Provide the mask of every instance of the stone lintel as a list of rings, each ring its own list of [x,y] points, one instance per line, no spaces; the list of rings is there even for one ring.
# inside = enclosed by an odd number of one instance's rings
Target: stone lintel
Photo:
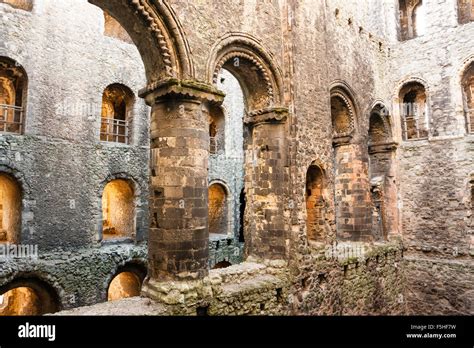
[[[285,123],[288,117],[289,109],[284,107],[272,107],[268,108],[257,110],[247,113],[244,119],[244,123],[248,125],[256,125],[262,123]]]
[[[219,104],[222,103],[225,97],[225,93],[212,86],[205,83],[194,80],[181,80],[172,78],[169,79],[157,81],[148,85],[143,89],[139,91],[139,96],[145,99],[148,105],[152,106],[156,101],[171,98],[196,99],[207,102]]]

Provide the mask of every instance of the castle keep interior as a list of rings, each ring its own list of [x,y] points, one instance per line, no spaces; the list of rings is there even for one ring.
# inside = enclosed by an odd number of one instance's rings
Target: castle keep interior
[[[37,245],[38,257],[7,257],[0,253],[0,315],[37,315],[90,308],[101,314],[107,304],[115,303],[113,314],[119,314],[135,298],[134,314],[141,314],[140,301],[151,299],[156,305],[153,315],[343,315],[474,314],[474,0],[247,0],[243,1],[191,0],[0,0],[0,252],[17,245]]]

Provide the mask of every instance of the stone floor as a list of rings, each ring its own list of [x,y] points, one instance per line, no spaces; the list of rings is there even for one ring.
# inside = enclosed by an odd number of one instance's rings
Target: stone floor
[[[166,315],[166,308],[162,305],[148,298],[136,297],[115,301],[100,303],[92,306],[82,307],[56,313],[53,315],[66,316],[88,316],[92,315],[97,316],[147,316]]]

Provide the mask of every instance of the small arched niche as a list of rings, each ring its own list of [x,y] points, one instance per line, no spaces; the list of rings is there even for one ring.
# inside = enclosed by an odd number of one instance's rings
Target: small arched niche
[[[465,71],[462,78],[462,82],[464,101],[467,129],[469,133],[474,133],[474,62],[472,62]]]
[[[15,244],[20,241],[21,219],[22,196],[20,186],[14,178],[4,173],[0,173],[0,243],[6,243]]]
[[[3,287],[0,291],[0,316],[38,316],[50,313],[56,313],[59,309],[59,301],[56,292],[47,284],[40,281],[29,279],[19,279]]]
[[[325,237],[325,206],[326,206],[324,198],[324,175],[322,169],[316,165],[311,165],[308,170],[306,176],[306,201],[307,223],[306,222],[308,240],[320,242],[324,241]]]
[[[107,295],[108,297],[108,301],[114,301],[126,298],[139,296],[140,295],[144,277],[142,273],[130,271],[122,271],[117,274],[112,280],[109,285]]]
[[[408,140],[424,139],[428,138],[429,132],[428,111],[427,96],[425,88],[420,82],[409,82],[402,87],[399,95],[401,110],[401,119],[403,139]]]
[[[102,238],[105,240],[119,238],[133,238],[135,235],[135,197],[133,185],[127,180],[117,179],[109,182],[104,188],[102,196]]]
[[[25,70],[16,62],[10,58],[0,57],[0,133],[5,133],[22,134],[24,129],[26,96],[27,88],[27,76]]]
[[[208,190],[209,196],[209,234],[215,234],[228,235],[228,194],[226,189],[223,185],[218,183],[213,183],[215,184],[210,185]]]
[[[102,99],[102,110],[101,121],[100,140],[102,141],[129,144],[131,136],[130,132],[133,114],[133,110],[135,98],[133,92],[127,87],[121,84],[111,84],[104,91]]]

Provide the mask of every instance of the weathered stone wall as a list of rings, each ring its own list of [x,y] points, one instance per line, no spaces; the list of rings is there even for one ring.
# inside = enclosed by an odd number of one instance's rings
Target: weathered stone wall
[[[409,283],[409,308],[412,313],[472,314],[472,273],[473,259],[472,231],[467,224],[471,213],[469,180],[474,170],[474,144],[472,135],[466,135],[466,119],[464,113],[461,80],[464,69],[473,58],[473,47],[468,38],[474,35],[473,23],[459,25],[455,1],[423,1],[426,11],[426,30],[424,35],[401,43],[394,42],[392,49],[390,85],[395,129],[399,133],[400,126],[398,93],[404,82],[416,79],[425,85],[427,94],[430,136],[427,140],[402,142],[399,134],[398,141],[402,144],[397,153],[397,161],[399,168],[399,203],[404,241],[409,258],[407,279]]]
[[[126,172],[140,187],[141,214],[137,215],[137,240],[145,240],[150,225],[150,278],[144,293],[171,306],[171,313],[202,314],[347,314],[458,313],[473,312],[455,301],[469,297],[469,281],[461,282],[463,272],[471,267],[472,248],[466,226],[470,207],[468,184],[472,171],[472,139],[466,135],[459,74],[473,52],[468,42],[474,28],[470,23],[459,27],[453,2],[423,1],[429,19],[424,36],[399,43],[398,1],[367,0],[362,7],[358,1],[258,1],[230,2],[169,0],[169,4],[187,39],[195,80],[207,82],[169,80],[161,84],[151,84],[146,99],[153,108],[151,127],[151,215],[148,221],[148,117],[142,101],[137,102],[132,146],[109,146],[97,142],[98,117],[93,113],[76,118],[57,111],[67,100],[99,104],[102,91],[110,82],[123,82],[135,91],[145,84],[145,72],[136,47],[103,35],[103,13],[82,0],[56,6],[45,0],[36,2],[31,14],[0,4],[8,22],[1,34],[15,39],[0,46],[0,52],[19,61],[30,75],[26,136],[4,138],[5,166],[13,166],[26,187],[22,232],[25,241],[38,243],[44,250],[76,247],[101,252],[97,240],[99,211],[96,206],[101,185],[108,176]],[[369,123],[371,111],[377,103],[388,109],[392,138],[390,151],[397,151],[384,179],[390,197],[384,215],[392,221],[378,244],[369,243],[378,223],[371,194],[373,176],[380,168],[369,168]],[[352,186],[343,189],[352,197],[344,216],[336,214],[337,201],[346,195],[337,193],[336,160],[330,98],[333,88],[341,89],[354,104],[347,168]],[[426,85],[430,109],[431,138],[416,142],[402,142],[398,94],[403,81],[415,76]],[[210,85],[226,90],[213,75],[217,64],[232,70],[243,89],[244,99],[235,105],[227,99],[229,111],[225,126],[227,135],[226,154],[208,158],[209,136],[207,121],[212,103],[219,103],[221,96]],[[310,164],[319,166],[324,174],[324,237],[317,243],[307,243],[306,176]],[[233,201],[230,236],[208,240],[207,189],[211,181],[226,183]],[[439,308],[417,303],[416,298],[431,299],[436,297],[418,282],[426,264],[435,260],[443,270],[433,283],[455,280],[457,285],[435,290],[453,299]],[[248,201],[245,220],[245,264],[208,272],[219,261],[240,262],[243,245],[238,243],[240,192],[244,186]],[[142,19],[130,34],[140,48],[150,81],[167,72],[157,71],[147,34],[136,36],[143,23]],[[335,242],[352,252],[362,247],[369,251],[336,261],[324,255]],[[242,65],[233,66],[225,60],[226,42],[241,48]],[[353,241],[342,243],[337,227],[341,218],[350,222],[344,239]],[[403,262],[403,247],[408,247],[409,260]],[[432,261],[415,261],[425,252]],[[47,39],[39,27],[55,34]],[[246,115],[236,113],[244,103]],[[454,256],[463,267],[452,266]],[[98,300],[85,295],[87,304]],[[245,156],[241,149],[242,137],[245,141]],[[66,28],[56,34],[54,28]]]

